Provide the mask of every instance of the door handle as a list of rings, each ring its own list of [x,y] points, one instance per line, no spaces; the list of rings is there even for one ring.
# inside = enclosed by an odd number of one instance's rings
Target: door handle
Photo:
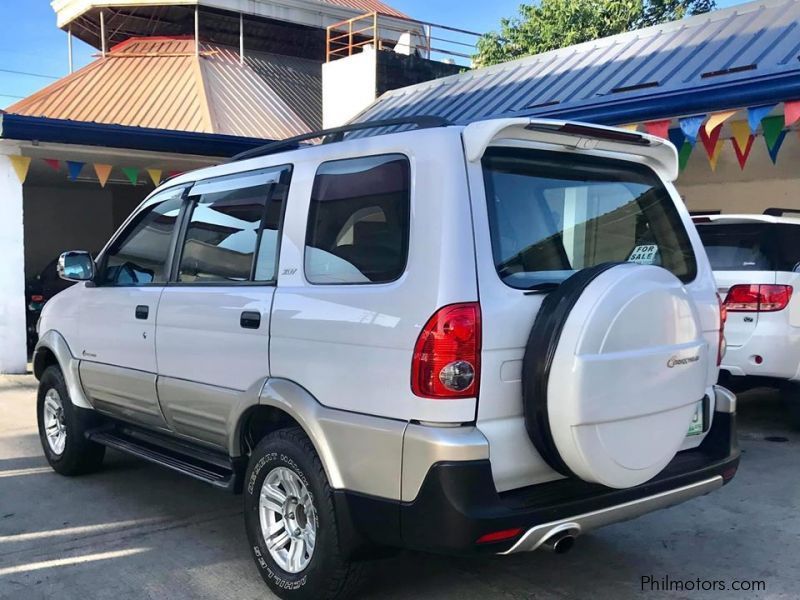
[[[149,315],[149,307],[145,305],[137,305],[135,311],[135,315],[137,319],[143,320],[147,320]]]
[[[260,312],[254,311],[245,311],[241,313],[240,322],[240,327],[247,329],[259,329],[261,321],[261,316]]]

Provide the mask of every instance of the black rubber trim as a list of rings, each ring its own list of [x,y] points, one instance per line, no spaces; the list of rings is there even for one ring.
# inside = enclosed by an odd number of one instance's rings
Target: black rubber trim
[[[548,383],[553,360],[563,329],[571,311],[586,288],[600,275],[621,263],[611,262],[598,265],[581,270],[568,278],[556,289],[548,294],[542,303],[529,336],[523,360],[522,374],[523,402],[526,430],[538,452],[551,468],[565,476],[576,476],[560,456],[555,444],[550,426],[548,408]]]
[[[719,475],[725,477],[725,484],[732,478],[739,461],[735,415],[716,411],[711,430],[698,448],[678,453],[662,472],[648,482],[632,488],[614,489],[572,478],[568,478],[500,493],[496,491],[489,460],[437,463],[431,467],[415,499],[408,503],[342,490],[336,492],[337,512],[347,516],[350,539],[370,544],[400,547],[415,550],[457,555],[494,554],[508,550],[519,537],[495,543],[477,544],[477,540],[485,534],[513,528],[524,530],[542,524],[614,506],[681,487]]]

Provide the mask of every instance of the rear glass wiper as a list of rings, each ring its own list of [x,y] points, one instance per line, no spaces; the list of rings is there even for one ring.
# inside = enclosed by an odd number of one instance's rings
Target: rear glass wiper
[[[560,286],[560,282],[539,282],[531,285],[527,287],[521,289],[525,290],[525,295],[544,294],[552,292]]]

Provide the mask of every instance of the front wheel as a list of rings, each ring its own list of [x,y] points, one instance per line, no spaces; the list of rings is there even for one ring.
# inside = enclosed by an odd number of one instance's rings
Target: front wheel
[[[351,561],[341,552],[332,492],[320,460],[311,442],[300,428],[292,428],[271,433],[259,443],[251,455],[245,481],[244,501],[245,525],[252,553],[261,575],[274,593],[283,599],[333,599],[350,597],[360,580],[361,565]]]
[[[37,401],[37,416],[40,440],[46,457],[51,467],[60,474],[70,476],[92,472],[100,468],[106,447],[85,439],[85,431],[96,425],[94,412],[75,407],[71,402],[63,374],[58,366],[53,365],[46,368],[40,379]]]

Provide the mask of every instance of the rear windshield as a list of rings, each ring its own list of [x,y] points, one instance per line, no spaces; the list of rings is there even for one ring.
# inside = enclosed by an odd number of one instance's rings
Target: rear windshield
[[[796,270],[800,261],[800,227],[795,225],[763,223],[736,223],[713,222],[697,224],[697,228],[706,250],[713,270],[722,271],[747,271],[770,270],[791,271]]]
[[[607,262],[630,262],[662,266],[686,283],[696,276],[696,264],[693,251],[684,226],[669,194],[656,174],[650,168],[627,161],[525,149],[497,147],[488,149],[483,162],[493,254],[497,272],[507,285],[523,289],[546,283],[562,281],[578,270]]]

